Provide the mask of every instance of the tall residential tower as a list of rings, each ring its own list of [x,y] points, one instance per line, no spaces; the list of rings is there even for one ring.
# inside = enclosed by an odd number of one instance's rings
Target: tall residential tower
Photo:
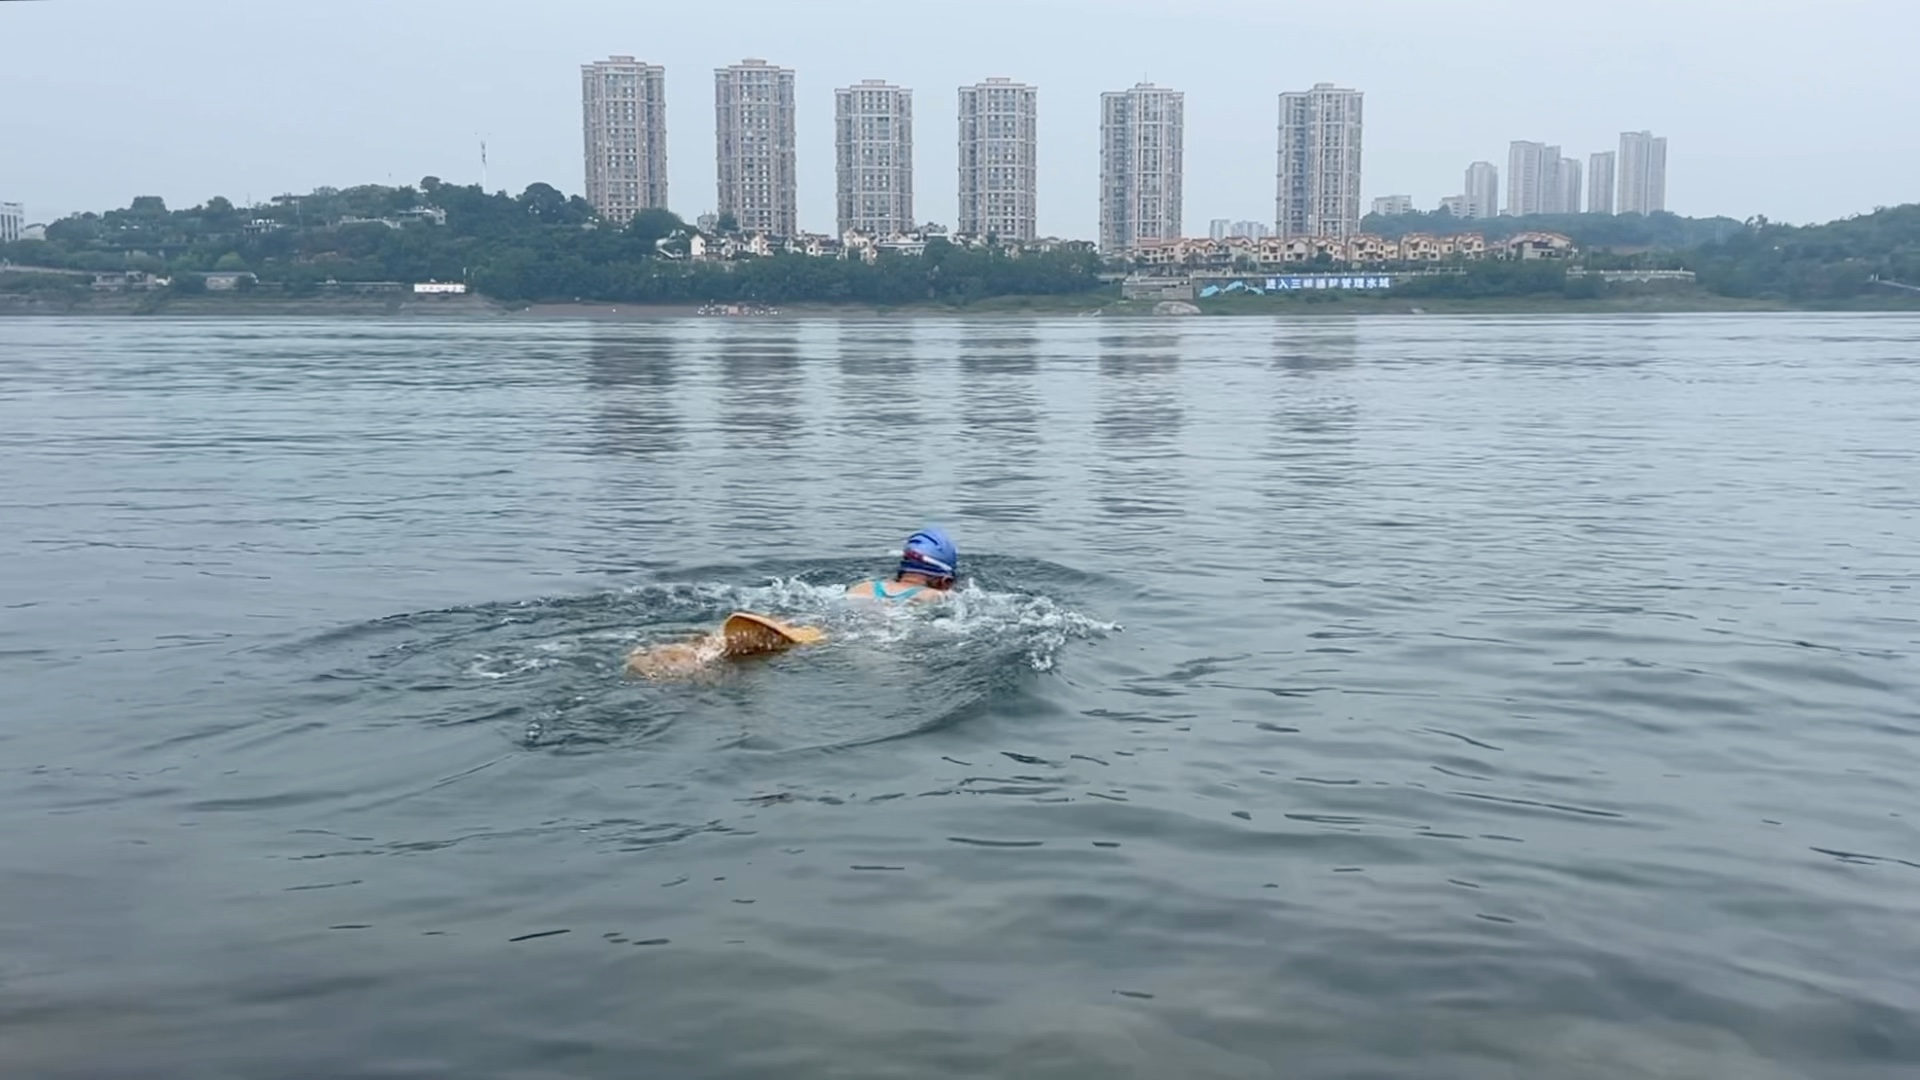
[[[797,233],[797,187],[795,165],[794,72],[756,58],[715,70],[717,182],[717,213],[732,214],[741,230],[791,237]]]
[[[854,229],[877,237],[909,232],[914,226],[913,190],[912,91],[877,80],[865,80],[854,86],[835,90],[837,225],[842,234]]]
[[[665,112],[665,68],[622,55],[582,66],[585,196],[599,214],[611,221],[625,225],[639,210],[668,206],[668,185]]]
[[[958,127],[959,185],[957,233],[995,236],[1003,240],[1026,241],[1036,238],[1037,148],[1037,88],[1005,78],[994,78],[959,89]]]
[[[1588,172],[1588,192],[1587,213],[1614,214],[1616,156],[1613,151],[1593,153],[1590,157]]]
[[[1582,185],[1582,164],[1575,158],[1560,157],[1555,165],[1552,181],[1551,199],[1547,207],[1547,213],[1576,214],[1581,213]]]
[[[1348,237],[1358,232],[1360,218],[1363,117],[1363,93],[1321,82],[1308,91],[1282,93],[1279,98],[1276,234],[1281,237]]]
[[[1650,131],[1623,133],[1620,138],[1618,194],[1618,209],[1620,213],[1650,214],[1665,210],[1665,190],[1667,138],[1653,136]]]
[[[1105,253],[1124,253],[1142,240],[1179,238],[1182,234],[1184,94],[1142,82],[1129,90],[1102,93],[1099,247]]]
[[[1560,158],[1560,147],[1529,141],[1515,141],[1510,144],[1506,214],[1514,216],[1526,216],[1550,212],[1548,208],[1559,200],[1557,175]]]
[[[1465,197],[1469,217],[1480,219],[1492,218],[1498,215],[1500,207],[1499,194],[1499,170],[1493,163],[1481,161],[1471,164],[1465,173]]]

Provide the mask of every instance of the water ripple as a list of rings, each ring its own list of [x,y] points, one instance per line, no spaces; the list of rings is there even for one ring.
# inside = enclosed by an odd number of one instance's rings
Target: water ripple
[[[0,735],[0,868],[14,922],[0,921],[0,1042],[19,1075],[493,1075],[856,1076],[1728,1077],[1893,1080],[1920,1059],[1914,776],[1920,769],[1920,577],[1919,323],[1908,317],[1084,320],[0,321],[0,670],[10,693]],[[829,645],[668,685],[622,678],[626,650],[701,630],[739,606],[824,624]],[[886,568],[900,535],[928,520],[960,535],[974,591],[940,612],[861,612],[840,585]]]

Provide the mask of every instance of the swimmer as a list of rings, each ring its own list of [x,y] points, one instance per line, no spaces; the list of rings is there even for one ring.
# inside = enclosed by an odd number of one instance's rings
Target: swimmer
[[[627,657],[626,672],[649,679],[687,678],[719,661],[785,651],[793,647],[820,643],[827,635],[818,627],[785,624],[755,612],[734,612],[719,629],[691,640],[636,648]],[[904,543],[898,567],[891,579],[872,578],[849,586],[844,594],[853,599],[892,602],[927,603],[946,599],[958,582],[958,551],[949,537],[940,529],[930,528],[915,533]]]
[[[957,584],[959,558],[957,548],[944,531],[937,528],[927,528],[913,534],[904,544],[898,568],[891,579],[869,579],[849,586],[845,593],[851,598],[894,602],[929,603],[946,599]]]

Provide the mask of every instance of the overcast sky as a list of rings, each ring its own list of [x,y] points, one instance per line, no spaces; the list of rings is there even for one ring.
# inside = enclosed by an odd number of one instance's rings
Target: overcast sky
[[[1920,198],[1920,0],[1347,0],[1307,3],[1284,0],[412,0],[330,0],[323,4],[225,0],[10,0],[0,3],[0,199],[25,202],[32,221],[157,193],[174,206],[368,182],[478,181],[480,139],[487,141],[490,187],[516,191],[537,180],[576,194],[582,186],[580,63],[622,53],[667,66],[672,205],[688,218],[714,205],[713,68],[753,55],[797,70],[801,227],[833,229],[832,89],[880,77],[915,90],[916,217],[954,221],[956,86],[1004,75],[1039,86],[1041,232],[1088,238],[1096,233],[1098,93],[1148,79],[1186,92],[1185,232],[1204,235],[1209,218],[1273,218],[1276,93],[1327,81],[1365,91],[1365,196],[1409,193],[1423,209],[1460,190],[1465,165],[1484,158],[1504,168],[1510,139],[1558,142],[1571,157],[1616,147],[1620,131],[1646,129],[1669,136],[1669,209],[1811,222]]]

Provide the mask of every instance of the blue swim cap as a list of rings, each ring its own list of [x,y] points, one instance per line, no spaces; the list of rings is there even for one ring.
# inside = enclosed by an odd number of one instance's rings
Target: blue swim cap
[[[944,531],[937,528],[928,528],[915,533],[904,544],[899,569],[900,573],[915,573],[937,578],[958,578],[958,549]]]

